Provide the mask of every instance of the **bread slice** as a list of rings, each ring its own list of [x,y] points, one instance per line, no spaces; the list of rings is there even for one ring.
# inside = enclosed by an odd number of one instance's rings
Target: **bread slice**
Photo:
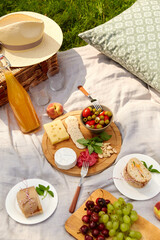
[[[141,188],[145,186],[150,180],[152,176],[148,169],[144,166],[142,162],[136,158],[131,158],[125,167],[123,173],[125,180],[131,185],[137,188]]]
[[[21,210],[25,216],[26,218],[39,214],[43,212],[42,207],[40,202],[39,197],[34,186],[28,188],[22,189],[17,193],[17,199],[19,206]]]

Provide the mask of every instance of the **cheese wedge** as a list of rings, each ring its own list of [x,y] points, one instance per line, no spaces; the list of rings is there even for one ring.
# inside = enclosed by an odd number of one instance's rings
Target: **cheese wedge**
[[[51,122],[43,125],[44,128],[46,132],[48,137],[50,140],[53,146],[55,144],[63,141],[69,139],[69,135],[66,130],[62,122],[60,121],[62,120],[55,120]]]

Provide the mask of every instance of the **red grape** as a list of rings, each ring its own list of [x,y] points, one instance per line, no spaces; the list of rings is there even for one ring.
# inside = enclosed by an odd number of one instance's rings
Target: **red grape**
[[[106,202],[103,198],[100,198],[96,199],[96,202],[98,206],[102,207],[106,207]]]
[[[97,235],[99,236],[95,239],[98,240],[105,240],[105,237],[101,235]]]
[[[82,218],[82,221],[86,223],[89,223],[90,221],[90,217],[88,215],[84,215]]]
[[[80,230],[82,234],[86,235],[89,229],[88,226],[84,225],[82,226],[81,226]]]
[[[107,199],[105,200],[107,205],[108,204],[110,203],[110,200]]]
[[[105,229],[105,227],[104,223],[100,223],[98,226],[98,229],[101,231]]]
[[[89,228],[93,229],[97,227],[97,223],[93,221],[92,220],[89,224]]]
[[[97,237],[99,234],[99,230],[97,229],[93,229],[92,232],[93,237]]]
[[[105,237],[109,237],[109,230],[107,229],[103,229],[101,232]]]
[[[93,237],[89,235],[85,235],[85,240],[93,240]]]
[[[91,220],[95,222],[98,222],[99,220],[99,215],[97,213],[93,212],[91,216]]]
[[[88,200],[85,205],[87,205],[85,206],[89,209],[93,208],[95,204],[94,203],[93,201],[89,200]]]
[[[105,211],[103,212],[107,213],[107,207],[102,207],[101,211]]]
[[[101,209],[98,205],[96,205],[93,207],[93,211],[98,213]]]
[[[92,210],[88,209],[87,210],[87,215],[90,216],[91,216],[92,212]]]
[[[97,198],[96,201],[97,206],[98,204],[98,202],[100,198]]]

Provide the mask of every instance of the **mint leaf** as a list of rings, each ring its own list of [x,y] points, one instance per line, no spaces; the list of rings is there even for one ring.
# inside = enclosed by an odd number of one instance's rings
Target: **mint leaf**
[[[147,164],[143,161],[141,161],[146,168],[148,169]]]
[[[80,138],[82,139],[78,139],[77,142],[85,146],[87,146],[89,142],[89,140],[84,138]]]
[[[150,165],[148,169],[149,170],[151,170],[153,167],[153,165]]]
[[[148,171],[155,173],[160,173],[157,169],[151,169]]]
[[[40,184],[39,185],[39,189],[45,191],[46,189],[46,187]]]
[[[98,146],[94,145],[93,148],[94,148],[94,152],[98,153],[96,154],[101,154],[102,152],[102,150],[100,146]]]
[[[39,195],[43,196],[44,195],[44,191],[37,187],[36,186],[36,190]]]
[[[157,169],[153,169],[153,165],[151,165],[148,167],[146,163],[143,161],[141,161],[146,168],[151,172],[156,173],[160,173]]]
[[[94,150],[94,148],[90,145],[88,145],[88,150],[90,155]]]
[[[98,137],[94,137],[89,140],[91,140],[97,142],[103,142],[103,141],[100,137],[96,136]]]
[[[97,146],[102,146],[102,143],[98,143],[100,142],[93,144]]]
[[[49,184],[47,187],[46,187],[40,184],[39,183],[39,187],[36,187],[36,190],[39,195],[43,196],[42,200],[48,195],[46,194],[50,194],[53,198],[54,196],[53,192],[49,190],[50,188]],[[45,192],[45,196],[44,194]]]
[[[53,198],[54,196],[53,192],[49,190],[48,192]]]
[[[108,141],[112,136],[113,135],[110,135],[106,132],[101,132],[103,133],[99,133],[101,134],[99,135],[102,140],[104,141]]]

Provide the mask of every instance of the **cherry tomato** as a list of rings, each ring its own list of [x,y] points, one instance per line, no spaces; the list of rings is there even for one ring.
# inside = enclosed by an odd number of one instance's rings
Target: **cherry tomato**
[[[83,110],[82,115],[85,119],[86,118],[91,115],[91,112],[89,108],[87,108]]]
[[[86,122],[86,124],[90,125],[90,126],[95,124],[95,120],[90,120]]]
[[[104,121],[107,120],[109,120],[109,118],[106,114],[104,117]]]
[[[103,111],[98,115],[103,116],[104,116],[105,111]]]

